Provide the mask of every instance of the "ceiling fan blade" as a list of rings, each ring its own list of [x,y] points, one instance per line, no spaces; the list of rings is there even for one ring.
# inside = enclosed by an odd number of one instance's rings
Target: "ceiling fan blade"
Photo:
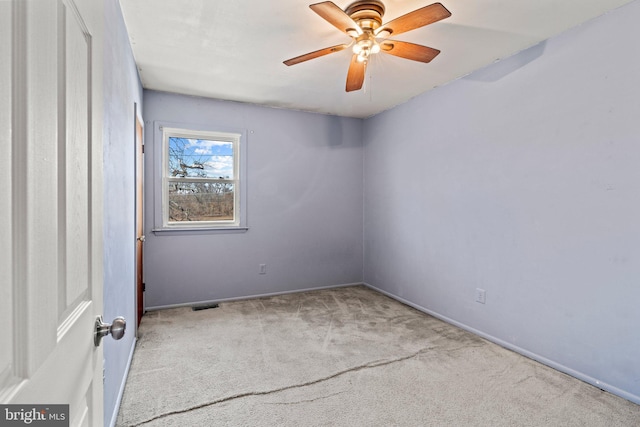
[[[353,54],[350,65],[348,71],[346,82],[346,91],[349,92],[359,90],[361,89],[365,78],[366,62],[359,62],[357,59],[359,55]]]
[[[401,16],[383,25],[376,30],[375,34],[380,37],[386,37],[409,31],[433,23],[451,16],[451,12],[446,9],[441,3],[433,3],[433,4],[423,7]]]
[[[326,1],[320,3],[312,4],[309,6],[312,10],[341,31],[353,37],[355,32],[356,36],[362,34],[363,32],[356,22],[339,7],[331,1]]]
[[[391,40],[386,40],[380,43],[381,51],[392,55],[411,60],[427,63],[436,57],[440,52],[440,50],[421,45],[406,42]]]
[[[302,55],[283,61],[285,65],[289,66],[293,65],[316,58],[329,54],[343,50],[349,46],[346,44],[342,44],[322,49]]]

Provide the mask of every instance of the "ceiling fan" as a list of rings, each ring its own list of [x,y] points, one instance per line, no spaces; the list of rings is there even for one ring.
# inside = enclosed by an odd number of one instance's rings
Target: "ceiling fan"
[[[439,54],[439,50],[417,44],[388,39],[388,37],[416,29],[449,17],[451,13],[440,3],[435,3],[415,10],[382,25],[385,8],[383,2],[376,0],[359,0],[349,5],[344,11],[331,1],[321,2],[308,6],[315,12],[327,21],[353,39],[350,44],[342,44],[325,48],[289,59],[283,62],[289,66],[293,65],[352,47],[353,54],[347,74],[346,85],[346,92],[361,90],[364,80],[366,68],[371,55],[381,52],[416,61],[428,63]]]

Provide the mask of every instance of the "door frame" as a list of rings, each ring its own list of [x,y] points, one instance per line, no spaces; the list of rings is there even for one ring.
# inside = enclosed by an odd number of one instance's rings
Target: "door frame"
[[[135,229],[135,238],[134,242],[135,252],[136,312],[136,336],[144,310],[144,261],[144,173],[144,122],[141,116],[137,103],[134,103],[134,127],[135,173]]]

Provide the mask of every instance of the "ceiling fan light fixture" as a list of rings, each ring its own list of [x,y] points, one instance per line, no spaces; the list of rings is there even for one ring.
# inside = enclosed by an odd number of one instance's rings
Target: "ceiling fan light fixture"
[[[380,52],[380,46],[374,41],[360,41],[354,45],[353,50],[354,54],[358,55],[357,62],[363,62],[368,60],[371,55]]]
[[[352,49],[353,53],[358,56],[357,61],[362,62],[367,61],[370,55],[380,52],[381,48],[371,33],[365,31],[365,33],[358,37]]]

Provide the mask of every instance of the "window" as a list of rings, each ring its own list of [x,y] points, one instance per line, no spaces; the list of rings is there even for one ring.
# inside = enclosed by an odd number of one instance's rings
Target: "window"
[[[242,190],[240,168],[241,145],[242,134],[161,127],[162,137],[162,229],[187,229],[191,228],[206,229],[237,227],[243,226],[241,195]]]

